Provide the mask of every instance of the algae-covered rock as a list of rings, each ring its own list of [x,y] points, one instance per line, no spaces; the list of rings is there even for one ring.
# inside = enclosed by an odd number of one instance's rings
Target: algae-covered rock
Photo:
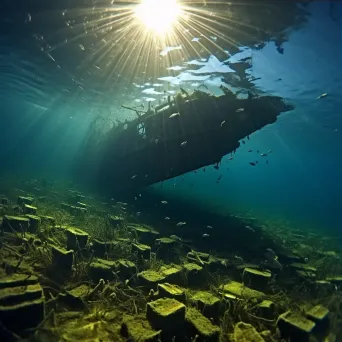
[[[152,244],[157,237],[158,237],[159,234],[160,233],[155,230],[149,227],[142,226],[138,225],[129,225],[128,228],[131,228],[136,234],[138,238],[138,241],[143,244],[148,244],[146,245]]]
[[[225,294],[225,292],[232,294],[237,297],[242,298],[249,299],[253,299],[260,300],[260,301],[266,297],[265,293],[252,289],[248,288],[250,287],[245,286],[241,283],[233,281],[231,281],[225,285],[224,284],[221,288]]]
[[[74,254],[72,250],[70,251],[65,250],[65,249],[54,246],[52,246],[52,265],[55,267],[65,271],[71,271],[73,263],[73,260]]]
[[[149,260],[150,259],[151,247],[147,245],[135,243],[133,243],[132,246],[132,253],[136,253],[138,256],[139,257]]]
[[[14,275],[2,277],[0,281],[0,321],[9,329],[15,332],[19,332],[23,330],[36,327],[44,318],[44,301],[43,290],[39,283],[37,278],[33,276],[21,275]]]
[[[157,284],[160,283],[165,282],[165,276],[158,272],[152,270],[149,270],[138,273],[138,281],[141,286],[144,286],[148,288],[148,289],[152,289],[156,290],[157,288]]]
[[[40,217],[42,223],[47,224],[54,226],[55,224],[55,218],[51,216],[40,215],[39,217]]]
[[[97,282],[101,279],[107,280],[111,280],[113,278],[113,274],[112,269],[111,267],[100,262],[92,262],[89,266],[88,272],[89,276],[93,281]]]
[[[5,215],[3,219],[2,227],[4,231],[9,232],[14,232],[12,231],[21,232],[27,232],[29,229],[29,224],[30,220],[29,219],[25,217],[13,216]]]
[[[19,196],[17,202],[18,205],[21,205],[25,204],[30,205],[32,204],[34,199],[32,198],[34,197],[31,197]]]
[[[159,329],[165,332],[174,332],[183,326],[185,320],[186,308],[184,304],[174,299],[168,298],[162,298],[155,301],[151,302],[147,304],[147,313],[146,311],[147,318],[150,323],[155,329]]]
[[[179,286],[167,283],[162,283],[164,284],[158,284],[158,297],[163,298],[172,298],[184,303],[185,303],[186,299],[185,290]]]
[[[310,338],[310,334],[314,329],[316,324],[312,321],[307,319],[301,315],[297,313],[291,311],[287,311],[278,317],[277,326],[283,338],[289,338],[293,342],[307,342]]]
[[[37,211],[37,207],[31,206],[33,205],[24,204],[23,206],[23,210],[24,214],[27,214],[36,215]]]
[[[186,263],[182,266],[186,274],[187,278],[187,282],[189,286],[197,286],[201,285],[204,281],[205,280],[203,267],[198,265],[195,263]]]
[[[137,269],[136,265],[132,262],[128,260],[123,259],[119,259],[116,263],[116,268],[119,273],[120,278],[126,279],[131,277],[137,273]]]
[[[183,280],[182,270],[181,267],[177,266],[162,266],[160,269],[160,273],[165,277],[165,281],[170,283],[177,284],[182,284]]]
[[[160,341],[161,330],[156,331],[152,329],[151,325],[149,323],[146,319],[142,317],[125,315],[122,322],[120,331],[121,335],[127,339],[132,342],[156,342]]]
[[[234,330],[234,338],[235,342],[265,342],[264,338],[259,334],[251,324],[249,324],[242,322],[240,322],[235,325]]]
[[[275,304],[270,300],[263,300],[262,302],[258,304],[257,309],[259,313],[260,316],[265,318],[268,319],[272,319],[274,315],[275,311]]]
[[[315,330],[315,332],[326,332],[329,327],[329,309],[328,309],[322,305],[316,305],[306,312],[306,315],[308,318],[316,323]]]
[[[114,215],[109,215],[108,217],[110,224],[114,227],[115,227],[119,224],[123,223],[124,222],[124,218],[120,216]]]
[[[33,215],[26,215],[26,217],[30,220],[29,227],[29,232],[34,233],[38,231],[41,223],[41,220],[39,216]]]
[[[252,268],[245,268],[243,272],[243,283],[244,285],[252,288],[257,290],[264,291],[267,289],[268,283],[270,281],[271,277],[271,273],[266,271],[262,271]]]
[[[213,342],[219,341],[220,335],[220,328],[217,326],[212,324],[210,320],[204,316],[197,310],[193,308],[188,308],[186,314],[186,321],[189,326],[190,334],[193,336],[198,336],[199,341]]]
[[[89,234],[82,230],[78,228],[72,227],[66,227],[65,231],[67,238],[67,249],[77,250],[79,249],[83,249],[87,245]]]
[[[158,257],[166,262],[170,262],[175,261],[180,257],[177,253],[177,246],[178,242],[173,239],[167,237],[163,237],[155,240],[155,243],[158,247],[157,252],[156,252]]]
[[[207,291],[198,291],[191,297],[191,301],[195,303],[197,307],[206,317],[211,318],[217,318],[217,317],[219,313],[220,299],[211,293]]]

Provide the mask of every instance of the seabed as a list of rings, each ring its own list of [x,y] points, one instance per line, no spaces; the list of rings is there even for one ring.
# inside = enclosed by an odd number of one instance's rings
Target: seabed
[[[105,201],[54,182],[33,180],[25,180],[10,184],[1,190],[0,201],[1,244],[0,255],[0,341],[9,341],[191,341],[342,341],[342,281],[341,238],[332,236],[323,236],[318,232],[267,225],[250,218],[226,217],[216,221],[211,234],[206,238],[198,233],[200,221],[193,216],[181,219],[188,224],[181,227],[176,226],[177,221],[160,219],[154,213],[149,216],[137,215],[133,203],[123,203],[113,199]]]

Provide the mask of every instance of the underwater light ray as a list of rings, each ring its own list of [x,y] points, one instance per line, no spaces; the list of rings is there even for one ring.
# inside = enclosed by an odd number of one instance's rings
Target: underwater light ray
[[[112,77],[115,72],[119,72],[117,73],[120,74],[124,71],[127,64],[128,63],[132,61],[131,58],[132,55],[135,54],[136,41],[135,38],[141,37],[142,30],[140,31],[135,31],[135,35],[130,39],[130,42],[122,52],[121,50],[121,54],[119,58],[116,62],[109,75],[108,80]],[[138,64],[140,59],[136,58],[135,58]],[[122,65],[122,60],[124,60],[124,62]],[[143,45],[144,43],[139,43]],[[146,38],[143,41],[145,42]]]

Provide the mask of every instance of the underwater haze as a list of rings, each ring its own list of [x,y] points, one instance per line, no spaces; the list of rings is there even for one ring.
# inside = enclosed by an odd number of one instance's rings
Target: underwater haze
[[[253,65],[248,72],[255,78],[254,84],[260,93],[276,95],[295,105],[295,110],[280,115],[276,123],[266,126],[246,139],[234,154],[224,157],[219,169],[209,166],[205,172],[201,169],[152,186],[153,193],[170,201],[177,201],[220,214],[240,213],[268,221],[288,222],[296,226],[340,231],[342,222],[342,76],[341,3],[312,2],[307,9],[311,14],[304,27],[289,33],[289,39],[282,44],[283,51],[279,52],[273,42],[269,42],[261,49],[239,46],[240,52],[227,55],[226,59],[237,60],[250,56]],[[142,49],[143,61],[154,73],[137,68],[137,52],[127,54],[124,61],[110,56],[111,49],[106,50],[106,40],[95,44],[87,37],[94,33],[84,31],[73,21],[86,20],[87,13],[84,9],[70,8],[45,10],[45,21],[32,14],[39,10],[35,4],[17,2],[21,7],[16,8],[15,1],[11,4],[4,3],[0,16],[0,128],[0,174],[4,177],[44,177],[65,182],[76,182],[72,173],[73,163],[86,139],[91,124],[97,116],[123,120],[132,118],[133,112],[120,107],[144,104],[146,110],[148,101],[159,101],[166,90],[178,92],[181,87],[189,91],[203,84],[214,94],[221,94],[219,87],[224,81],[221,76],[234,72],[223,64],[224,59],[213,52],[202,53],[196,58],[172,65],[173,54],[180,53],[182,47],[165,50],[160,57],[169,59],[171,69],[153,68],[153,61]],[[197,60],[197,68],[207,68],[203,72],[189,73],[186,68]],[[64,17],[65,29],[53,32],[54,23]],[[188,39],[193,44],[200,44],[200,33]],[[130,75],[126,66],[135,72]],[[219,44],[225,50],[224,41]],[[258,161],[256,166],[249,164]]]

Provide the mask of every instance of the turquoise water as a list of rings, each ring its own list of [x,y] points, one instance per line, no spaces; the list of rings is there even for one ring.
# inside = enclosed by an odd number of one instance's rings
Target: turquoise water
[[[284,44],[284,54],[279,54],[272,42],[260,50],[244,49],[242,55],[252,57],[253,65],[250,71],[251,75],[262,78],[255,82],[260,91],[280,96],[295,104],[296,109],[282,115],[276,123],[255,133],[237,151],[232,160],[227,156],[222,160],[223,165],[219,171],[210,166],[203,172],[191,173],[154,186],[155,190],[166,198],[181,199],[218,213],[240,213],[270,221],[293,223],[293,225],[340,231],[342,223],[342,159],[341,155],[342,139],[342,92],[341,5],[336,4],[332,18],[328,2],[310,4],[311,18],[306,26],[290,34],[290,40]],[[70,38],[68,31],[62,31],[48,37],[43,36],[44,26],[35,26],[35,16],[28,20],[27,10],[15,15],[11,12],[3,12],[1,28],[5,28],[0,35],[0,75],[1,125],[0,144],[1,174],[19,177],[42,176],[67,182],[71,181],[71,169],[76,154],[81,150],[88,133],[90,124],[97,115],[113,118],[132,118],[132,113],[121,109],[120,104],[141,103],[144,97],[154,97],[153,91],[143,93],[141,89],[150,89],[152,84],[163,84],[154,87],[154,91],[169,89],[175,79],[168,82],[158,79],[167,75],[164,70],[155,70],[155,79],[150,79],[144,74],[131,77],[123,75],[113,66],[113,73],[97,69],[95,63],[88,63],[79,42],[59,50],[57,42],[64,36]],[[213,70],[210,80],[196,79],[180,84],[187,89],[193,89],[192,83],[205,83],[213,93],[218,93],[220,70]],[[52,22],[44,25],[53,25],[53,21],[63,14],[53,12],[51,16]],[[257,156],[257,149],[262,153],[272,150],[266,158]],[[200,66],[214,67],[207,63],[208,54]],[[257,167],[250,166],[248,162],[259,160]],[[181,80],[188,76],[180,69]],[[20,23],[20,30],[15,31],[16,21]],[[322,93],[328,93],[326,97],[317,99]],[[145,84],[143,88],[138,88],[135,84]],[[220,183],[215,182],[221,174]]]

